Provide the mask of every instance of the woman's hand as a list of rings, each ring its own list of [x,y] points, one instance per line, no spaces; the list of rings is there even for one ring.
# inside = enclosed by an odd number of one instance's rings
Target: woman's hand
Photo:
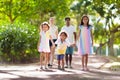
[[[52,48],[55,48],[55,43],[53,43],[52,46]]]

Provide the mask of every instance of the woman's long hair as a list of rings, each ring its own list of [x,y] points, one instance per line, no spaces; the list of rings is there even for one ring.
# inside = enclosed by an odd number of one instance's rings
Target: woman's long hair
[[[87,17],[88,19],[87,25],[88,29],[91,25],[89,23],[89,17],[86,15],[82,16],[82,17],[80,25],[84,25],[83,20],[84,17]]]

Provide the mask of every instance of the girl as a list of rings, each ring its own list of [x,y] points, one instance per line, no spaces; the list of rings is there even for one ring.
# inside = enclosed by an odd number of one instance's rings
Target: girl
[[[56,18],[52,17],[49,19],[50,27],[50,33],[52,38],[54,42],[57,40],[58,34],[58,28],[55,24],[55,19]],[[48,66],[52,67],[54,59],[54,57],[55,47],[53,46],[51,40],[49,43],[51,54],[50,52],[48,61],[49,62]]]
[[[79,52],[82,56],[82,70],[84,70],[88,71],[89,70],[87,66],[88,60],[88,54],[91,54],[92,52],[93,38],[91,29],[92,27],[93,26],[89,25],[89,20],[88,15],[87,17],[86,15],[82,17],[80,26],[79,27],[79,32],[78,30],[79,34],[78,32],[78,37],[81,37],[79,38],[80,40],[78,47],[78,50]]]
[[[69,47],[70,45],[70,44],[68,40],[67,39],[68,36],[66,32],[65,31],[61,31],[59,34],[59,36],[56,42],[54,43],[57,44],[57,50],[56,48],[57,52],[57,56],[58,64],[58,69],[64,70],[64,56],[68,45]],[[62,64],[59,63],[63,62],[62,63]],[[72,45],[71,44],[71,46],[72,46]]]
[[[53,45],[54,47],[54,44],[51,38],[49,31],[50,26],[49,25],[47,22],[43,22],[40,27],[40,37],[38,42],[38,46],[36,47],[38,47],[38,51],[41,53],[40,56],[40,65],[41,67],[39,68],[43,69],[43,60],[45,60],[44,65],[45,69],[47,69],[48,53],[49,54],[50,53],[49,40],[50,38]]]

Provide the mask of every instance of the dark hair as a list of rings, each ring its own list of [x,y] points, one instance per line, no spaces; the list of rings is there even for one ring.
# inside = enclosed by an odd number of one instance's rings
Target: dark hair
[[[60,37],[62,33],[63,34],[67,37],[68,37],[67,33],[65,32],[61,32],[60,35]]]
[[[70,17],[65,17],[65,21],[68,20],[70,20]]]
[[[87,17],[88,19],[87,25],[88,29],[91,25],[89,23],[89,17],[86,15],[84,15],[81,20],[81,24],[79,25],[84,25],[83,20],[84,17]]]

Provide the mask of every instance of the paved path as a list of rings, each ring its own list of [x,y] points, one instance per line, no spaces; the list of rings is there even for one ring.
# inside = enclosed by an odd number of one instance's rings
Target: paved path
[[[43,71],[37,70],[39,68],[39,64],[37,63],[30,64],[16,65],[0,65],[0,80],[120,80],[120,72],[116,71],[112,71],[101,69],[107,62],[108,62],[110,61],[106,58],[99,56],[90,56],[89,59],[89,63],[88,65],[90,69],[90,71],[81,71],[81,58],[78,54],[74,54],[73,61],[73,69],[65,69],[65,71],[58,70],[57,68],[57,64],[54,64],[53,68],[46,70]]]

